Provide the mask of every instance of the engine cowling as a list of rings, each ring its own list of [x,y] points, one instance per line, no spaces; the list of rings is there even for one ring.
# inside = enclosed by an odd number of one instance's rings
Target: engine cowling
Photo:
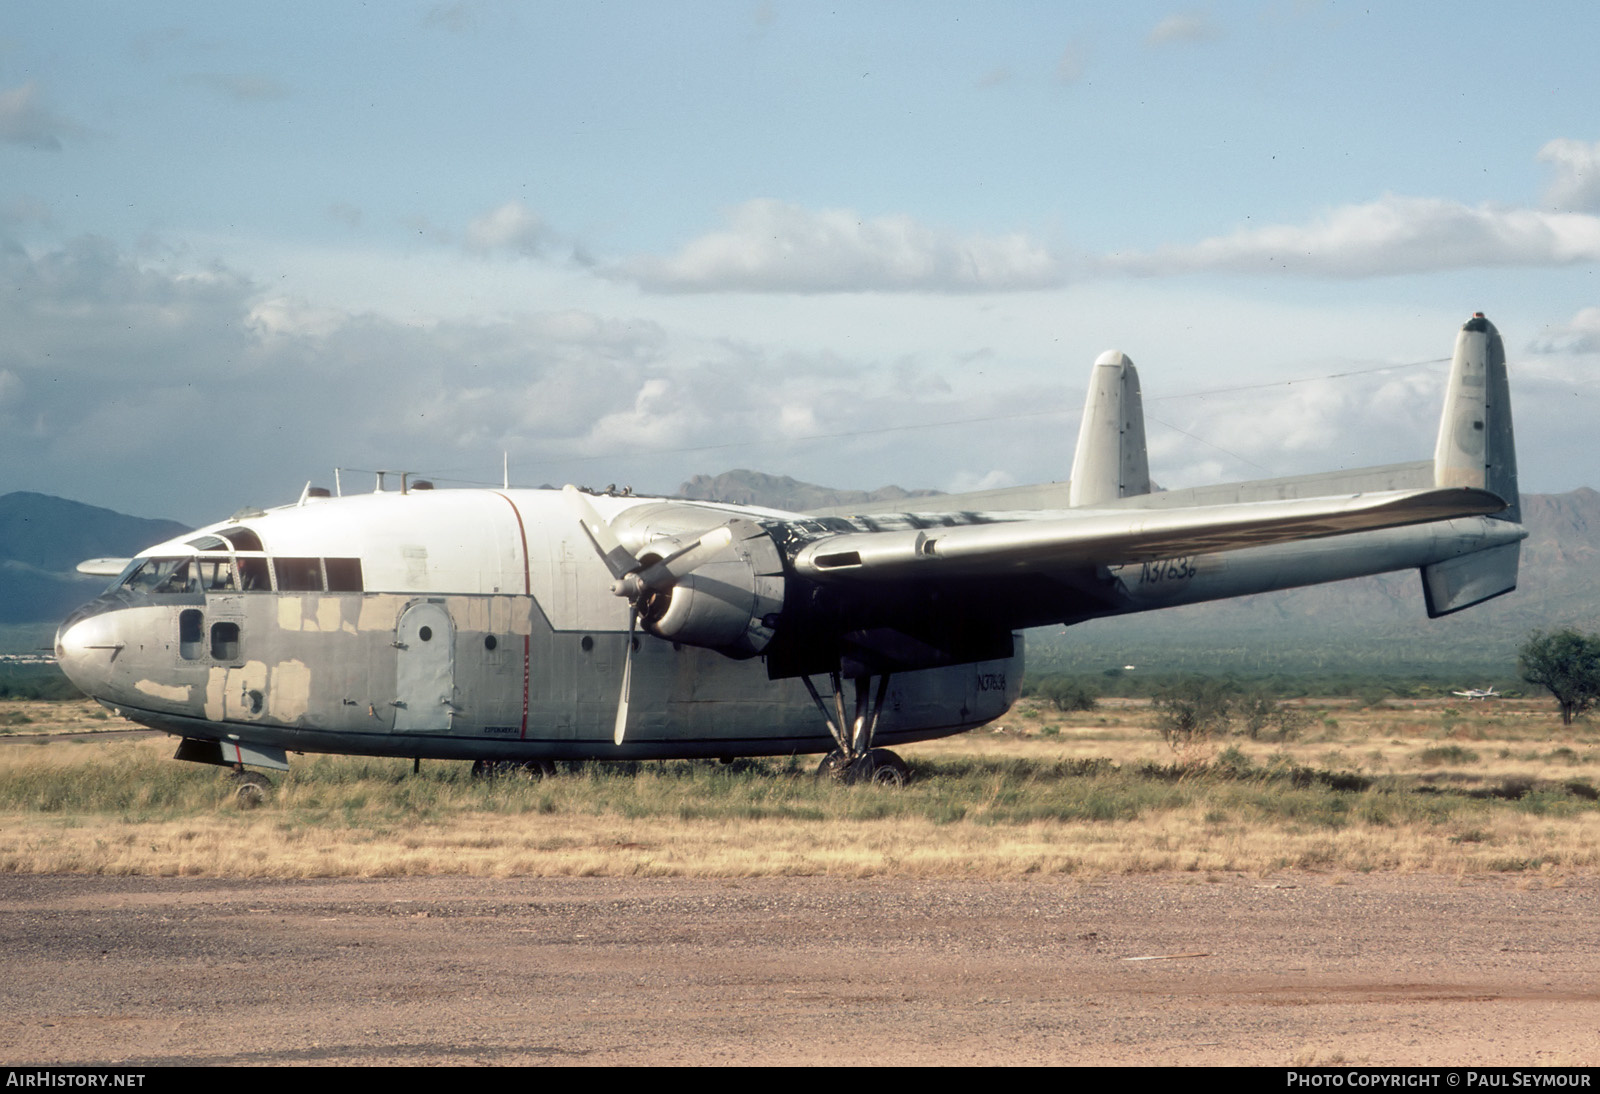
[[[667,591],[650,595],[640,606],[642,626],[660,638],[711,649],[740,660],[761,654],[776,633],[768,623],[783,609],[784,579],[781,554],[766,531],[751,521],[737,518],[727,524],[733,540],[718,556],[700,566]],[[656,558],[666,557],[680,545],[677,538],[653,540],[638,556],[647,565]]]

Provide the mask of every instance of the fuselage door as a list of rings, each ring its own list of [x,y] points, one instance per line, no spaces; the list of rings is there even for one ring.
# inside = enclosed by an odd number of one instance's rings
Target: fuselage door
[[[441,603],[422,602],[409,605],[402,614],[396,630],[397,676],[394,732],[448,731],[451,727],[454,703],[453,623],[445,606]]]

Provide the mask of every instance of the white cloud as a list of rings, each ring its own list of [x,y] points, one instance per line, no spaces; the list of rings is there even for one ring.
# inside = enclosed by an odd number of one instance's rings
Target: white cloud
[[[1570,139],[1556,139],[1545,144],[1536,156],[1540,161],[1554,165],[1555,175],[1546,191],[1545,200],[1550,207],[1557,210],[1576,210],[1600,212],[1600,141],[1592,144]]]
[[[1488,205],[1470,206],[1450,200],[1389,195],[1373,202],[1336,208],[1309,224],[1249,228],[1194,244],[1106,258],[1106,268],[1141,274],[1168,274],[1213,270],[1242,273],[1285,273],[1325,277],[1350,278],[1492,266],[1553,266],[1600,260],[1600,217]]]
[[[327,211],[331,218],[351,228],[356,228],[360,227],[364,218],[363,212],[359,207],[343,201],[337,201],[330,204]]]
[[[1581,310],[1568,322],[1544,333],[1532,340],[1530,347],[1534,353],[1555,354],[1587,354],[1600,352],[1600,307],[1588,307]]]
[[[60,150],[62,138],[80,135],[83,128],[76,123],[51,111],[43,104],[35,82],[31,81],[16,88],[0,91],[0,140],[40,150]]]
[[[227,98],[242,102],[278,100],[288,96],[288,88],[282,82],[270,76],[257,73],[196,73],[188,77],[189,82]]]
[[[1445,369],[1440,366],[1430,369],[1400,368],[1383,378],[1368,377],[1312,380],[1212,395],[1150,398],[1147,408],[1152,477],[1166,486],[1190,486],[1204,483],[1308,473],[1427,458],[1433,449]]]
[[[1030,289],[1059,285],[1065,280],[1062,263],[1041,244],[1019,233],[1000,236],[958,236],[929,228],[904,215],[866,219],[849,210],[813,211],[777,200],[752,200],[737,207],[728,215],[729,228],[693,240],[672,257],[641,257],[615,266],[609,274],[657,292],[718,292],[725,291],[818,293],[885,291],[967,292]]]
[[[1012,78],[1012,73],[1009,67],[1003,65],[999,65],[983,73],[978,79],[977,86],[981,88],[988,88],[1000,86],[1010,82]]]
[[[1067,44],[1058,60],[1054,76],[1058,84],[1069,86],[1080,82],[1084,76],[1087,68],[1089,52],[1086,44],[1080,40],[1075,40]]]
[[[1162,19],[1150,32],[1147,38],[1148,43],[1154,45],[1173,43],[1193,43],[1217,38],[1219,32],[1208,13],[1201,11],[1193,11],[1172,14]]]
[[[423,16],[423,26],[441,28],[452,33],[462,33],[475,28],[482,22],[484,16],[483,5],[465,0],[455,0],[455,2],[434,4]]]
[[[466,233],[467,246],[472,250],[483,253],[506,251],[526,257],[534,257],[541,254],[550,240],[551,233],[541,218],[520,201],[509,201],[469,223]]]

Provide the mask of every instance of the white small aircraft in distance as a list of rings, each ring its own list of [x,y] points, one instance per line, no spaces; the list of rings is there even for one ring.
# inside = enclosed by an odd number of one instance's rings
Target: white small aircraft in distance
[[[1492,686],[1486,689],[1477,689],[1457,690],[1452,692],[1453,696],[1463,697],[1470,701],[1477,700],[1483,700],[1500,696],[1496,689]]]
[[[1433,459],[1414,463],[1174,491],[1151,489],[1139,386],[1133,362],[1114,350],[1096,360],[1069,482],[810,513],[579,490],[436,489],[403,475],[363,496],[332,496],[308,485],[295,505],[248,510],[125,560],[96,560],[79,568],[117,575],[110,588],[63,623],[55,640],[58,663],[79,688],[122,716],[181,737],[177,758],[233,766],[242,800],[261,797],[270,783],[245,765],[287,771],[289,751],[468,760],[480,774],[509,763],[545,770],[555,761],[827,754],[821,769],[844,777],[902,783],[907,765],[886,746],[960,733],[1002,716],[1020,694],[1024,647],[1016,631],[1410,568],[1419,570],[1430,617],[1457,611],[1514,589],[1522,538],[1504,350],[1498,331],[1479,313],[1460,329]]]

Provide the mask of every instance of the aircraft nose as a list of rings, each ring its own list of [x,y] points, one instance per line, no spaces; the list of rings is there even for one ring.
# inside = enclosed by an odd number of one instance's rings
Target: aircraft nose
[[[88,615],[81,609],[60,626],[56,636],[55,647],[57,663],[73,684],[86,694],[98,698],[106,695],[112,664],[123,648],[115,612],[104,611]]]

